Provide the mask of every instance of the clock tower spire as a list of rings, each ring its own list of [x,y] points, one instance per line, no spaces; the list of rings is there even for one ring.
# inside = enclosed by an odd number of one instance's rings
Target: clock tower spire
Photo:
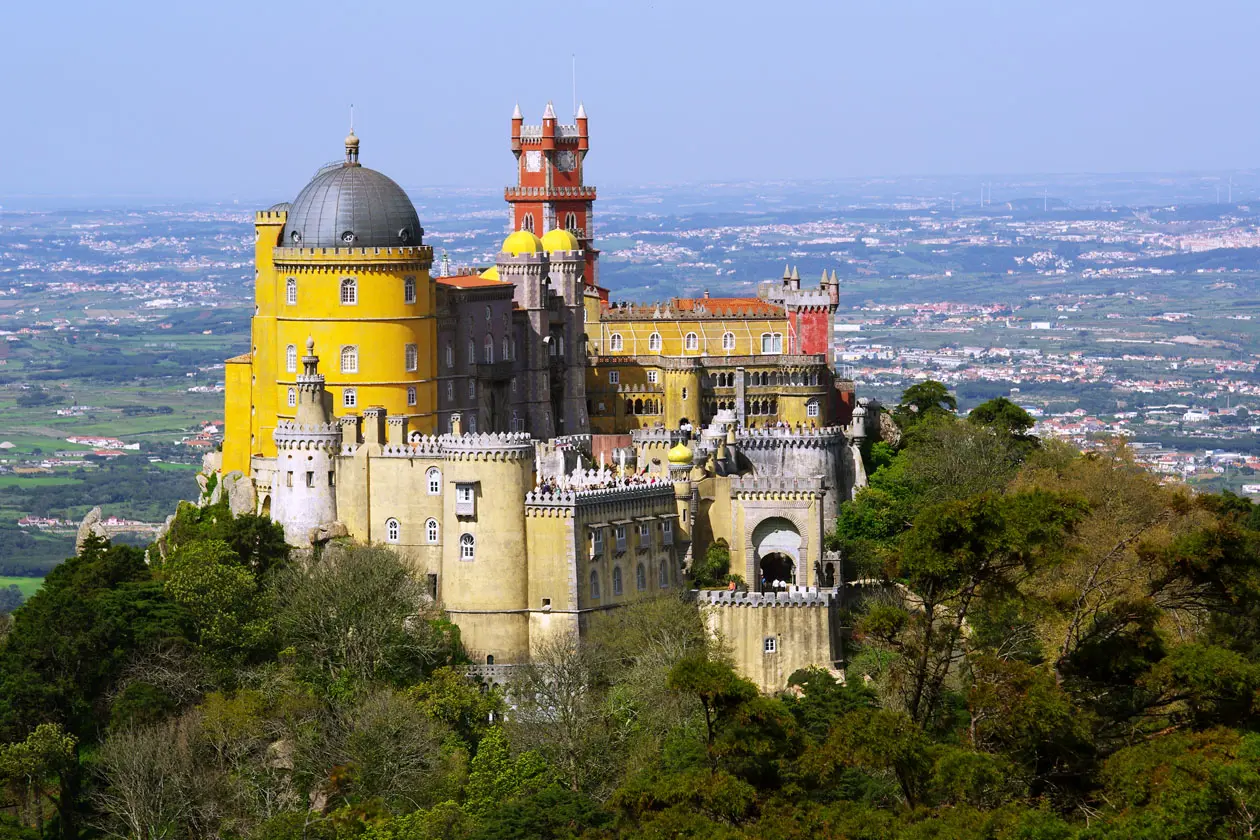
[[[513,113],[511,123],[511,148],[517,162],[517,183],[505,190],[505,198],[510,208],[510,225],[512,230],[527,230],[539,236],[558,228],[569,230],[576,236],[585,254],[583,280],[586,286],[598,288],[598,252],[593,246],[593,205],[596,198],[596,188],[583,183],[584,160],[589,148],[588,120],[584,105],[580,105],[573,125],[559,124],[553,105],[548,101],[541,125],[525,125],[518,105]],[[600,290],[601,297],[606,299],[606,291]]]

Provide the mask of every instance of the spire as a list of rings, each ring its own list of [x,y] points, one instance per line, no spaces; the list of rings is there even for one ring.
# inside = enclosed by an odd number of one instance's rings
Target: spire
[[[543,119],[556,119],[556,116],[552,102],[548,101],[543,115]]]
[[[515,104],[514,110],[512,114],[512,119],[522,119],[523,117],[518,103]]]
[[[584,103],[580,103],[577,111],[576,118],[581,119],[586,119],[587,115],[584,108]]]
[[[833,269],[831,273],[831,284],[838,284],[837,272]]]
[[[790,279],[794,281],[799,281],[800,277],[797,268],[793,267],[791,274]]]
[[[828,277],[827,270],[823,268],[820,282],[820,286],[825,286],[828,282]]]
[[[784,280],[789,280],[791,276],[790,270],[790,266],[786,263],[784,271],[782,278]]]

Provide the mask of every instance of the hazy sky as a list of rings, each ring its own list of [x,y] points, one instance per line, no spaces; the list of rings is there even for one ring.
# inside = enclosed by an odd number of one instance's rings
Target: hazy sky
[[[320,163],[339,157],[352,101],[365,162],[410,188],[441,185],[499,187],[510,179],[508,127],[514,101],[536,123],[549,97],[563,120],[571,116],[570,55],[578,55],[578,94],[590,112],[592,140],[587,179],[597,184],[928,174],[1155,171],[1254,168],[1260,119],[1260,4],[1253,0],[1049,0],[814,2],[731,0],[537,3],[463,2],[294,2],[74,0],[6,3],[0,72],[7,85],[0,126],[6,153],[0,168],[0,199],[23,195],[291,199]]]

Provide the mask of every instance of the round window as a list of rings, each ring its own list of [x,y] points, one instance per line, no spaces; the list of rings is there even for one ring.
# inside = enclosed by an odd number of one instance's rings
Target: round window
[[[398,233],[399,240],[404,244],[409,243],[412,237],[411,232],[409,228],[402,228]]]
[[[302,236],[299,230],[292,230],[290,236],[290,238],[293,243],[298,243],[302,240]]]
[[[344,243],[351,244],[355,242],[357,238],[355,234],[351,231],[346,231],[341,234],[341,239]]]

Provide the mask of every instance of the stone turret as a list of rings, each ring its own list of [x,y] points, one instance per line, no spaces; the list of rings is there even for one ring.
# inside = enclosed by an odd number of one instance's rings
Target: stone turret
[[[331,398],[325,388],[325,377],[317,371],[319,359],[314,352],[314,341],[308,338],[305,355],[302,359],[303,372],[297,376],[298,403],[295,421],[280,421],[273,434],[277,449],[276,468],[272,491],[271,517],[283,526],[287,543],[298,546],[310,546],[313,531],[336,522],[335,458],[342,445],[342,427],[331,414]]]

